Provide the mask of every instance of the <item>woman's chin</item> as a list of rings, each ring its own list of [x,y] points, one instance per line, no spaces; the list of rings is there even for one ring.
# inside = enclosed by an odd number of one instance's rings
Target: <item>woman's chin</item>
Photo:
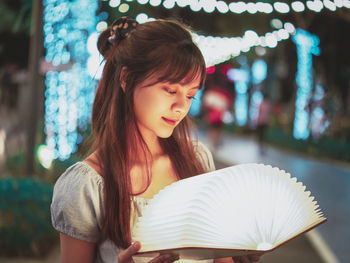
[[[167,131],[161,132],[158,133],[158,137],[161,138],[165,139],[170,137],[173,133],[173,129],[172,131],[166,132]]]

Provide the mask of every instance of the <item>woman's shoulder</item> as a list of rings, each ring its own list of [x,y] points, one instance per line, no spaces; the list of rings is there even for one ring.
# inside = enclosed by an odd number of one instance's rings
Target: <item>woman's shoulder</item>
[[[89,183],[98,185],[102,184],[102,177],[90,166],[87,163],[83,162],[78,162],[73,165],[66,169],[66,170],[58,179],[55,184],[55,187],[60,185],[62,184],[79,185],[83,185]]]
[[[192,142],[194,149],[194,150],[198,157],[204,165],[207,172],[216,170],[215,169],[215,166],[212,154],[206,145],[201,142],[197,140],[193,140]]]
[[[93,199],[98,202],[102,195],[103,189],[103,180],[101,176],[93,169],[89,165],[84,162],[78,162],[71,166],[59,177],[54,186],[53,197],[52,203],[63,203],[72,202],[69,200],[82,201],[82,202]]]
[[[51,217],[54,228],[59,231],[75,238],[89,242],[95,242],[98,238],[99,229],[102,227],[103,209],[103,190],[102,177],[98,174],[87,164],[83,162],[77,162],[77,163],[68,168],[59,178],[56,182],[54,188],[51,206]]]

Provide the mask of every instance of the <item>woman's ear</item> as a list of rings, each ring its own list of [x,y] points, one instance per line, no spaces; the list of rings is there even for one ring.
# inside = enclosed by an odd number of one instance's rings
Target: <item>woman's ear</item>
[[[125,93],[126,82],[127,70],[126,66],[122,67],[122,68],[120,76],[120,84],[123,91]]]

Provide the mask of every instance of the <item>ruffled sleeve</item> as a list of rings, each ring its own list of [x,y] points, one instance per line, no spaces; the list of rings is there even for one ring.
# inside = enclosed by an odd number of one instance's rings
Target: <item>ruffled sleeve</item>
[[[193,143],[195,151],[196,152],[198,157],[202,162],[206,170],[206,172],[214,171],[215,170],[215,166],[212,154],[208,148],[202,143],[198,141],[194,141]]]
[[[80,240],[94,243],[97,242],[101,231],[103,218],[103,189],[102,178],[93,169],[83,162],[79,162],[67,169],[65,173],[61,175],[54,186],[53,197],[51,205],[51,216],[53,227],[60,232]]]

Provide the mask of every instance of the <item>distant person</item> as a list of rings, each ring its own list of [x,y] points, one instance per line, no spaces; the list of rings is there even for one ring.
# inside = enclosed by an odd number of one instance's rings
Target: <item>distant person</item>
[[[257,129],[259,148],[261,154],[265,153],[265,149],[264,145],[265,135],[268,128],[269,120],[270,118],[271,104],[269,100],[265,94],[264,97],[260,105],[259,104],[259,109],[257,123]]]
[[[223,89],[215,87],[210,89],[204,93],[203,98],[203,107],[205,114],[206,121],[209,125],[209,130],[208,132],[211,151],[216,152],[220,144],[221,140],[221,134],[222,128],[224,124],[223,118],[225,113],[229,108],[231,104],[231,100],[230,96],[227,91]]]

